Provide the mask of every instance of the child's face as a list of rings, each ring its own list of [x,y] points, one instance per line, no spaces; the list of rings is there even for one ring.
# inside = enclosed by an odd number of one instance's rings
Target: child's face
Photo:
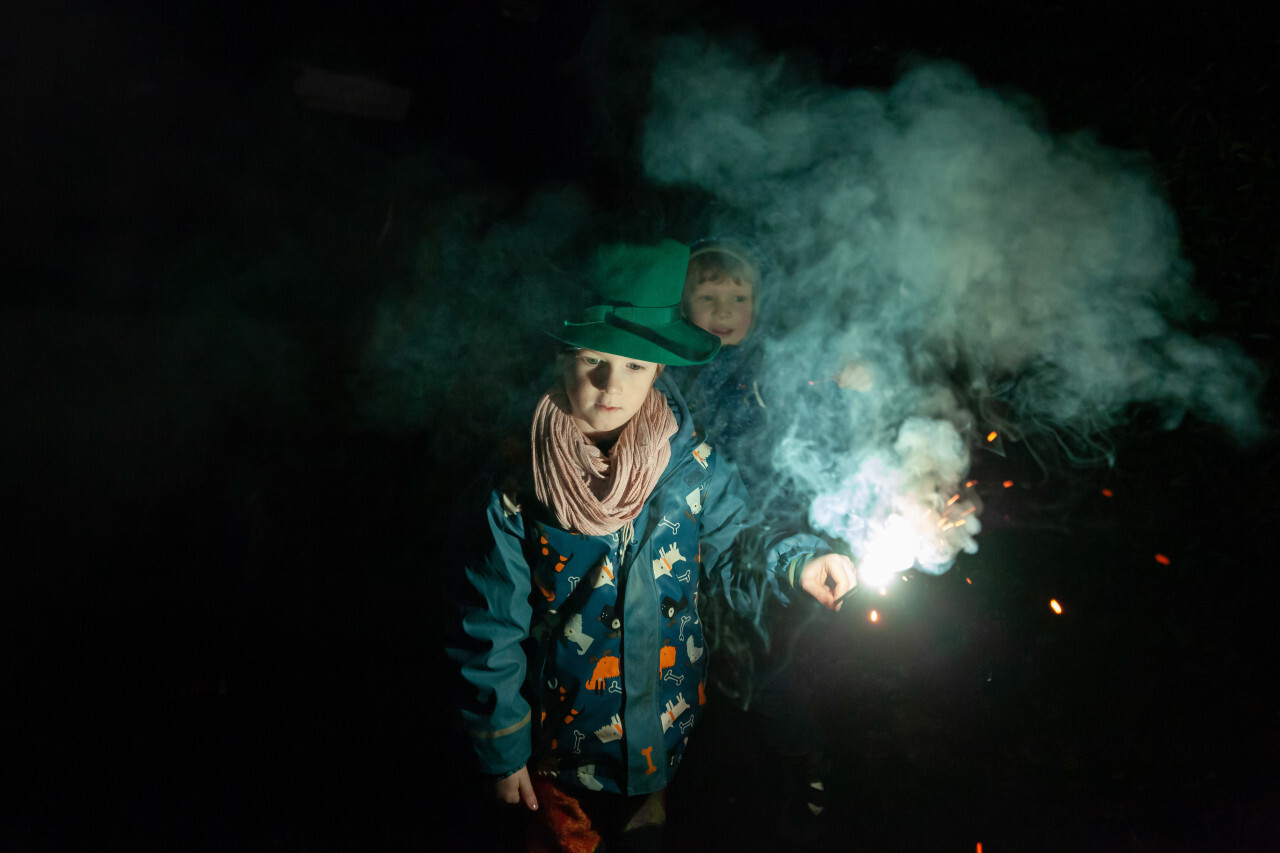
[[[563,370],[565,388],[575,421],[583,433],[594,441],[614,439],[642,406],[658,374],[658,364],[581,348],[566,358]]]
[[[718,336],[724,346],[739,345],[750,329],[753,315],[753,291],[750,284],[741,283],[727,276],[704,281],[693,286],[687,297],[688,320],[701,328]]]

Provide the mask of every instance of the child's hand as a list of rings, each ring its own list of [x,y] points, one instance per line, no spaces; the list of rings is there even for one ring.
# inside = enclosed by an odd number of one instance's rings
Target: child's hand
[[[519,769],[516,773],[494,782],[494,794],[502,803],[517,804],[523,803],[530,810],[538,810],[538,803],[533,790],[527,766]]]
[[[856,574],[852,560],[845,556],[833,553],[810,559],[805,565],[800,575],[800,587],[826,608],[838,611],[843,603],[840,599],[855,588],[857,584]]]

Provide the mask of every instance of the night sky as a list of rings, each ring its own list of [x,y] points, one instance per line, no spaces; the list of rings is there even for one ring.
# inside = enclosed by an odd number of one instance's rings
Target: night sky
[[[1258,366],[1263,435],[1246,444],[1192,413],[1176,424],[1139,405],[1103,437],[1114,464],[1075,465],[1050,436],[975,451],[972,474],[985,503],[978,551],[938,578],[916,575],[890,598],[863,592],[838,616],[799,609],[800,647],[818,655],[812,696],[835,758],[828,833],[816,850],[1280,850],[1280,708],[1275,702],[1277,463],[1274,386],[1280,266],[1276,33],[1249,2],[1125,3],[894,3],[832,11],[815,2],[597,4],[583,0],[479,0],[437,10],[431,4],[66,2],[0,4],[0,185],[8,272],[0,318],[5,554],[1,585],[0,850],[157,850],[498,849],[515,836],[514,817],[487,803],[454,727],[441,649],[448,514],[474,463],[506,428],[487,413],[485,382],[510,375],[529,330],[513,328],[506,350],[448,327],[457,354],[436,364],[419,410],[371,392],[365,367],[382,312],[424,289],[460,315],[483,299],[439,276],[424,285],[424,247],[461,266],[449,237],[499,231],[537,191],[569,187],[594,210],[688,239],[700,197],[646,182],[638,153],[655,38],[694,30],[796,57],[828,86],[884,89],[922,60],[955,60],[992,90],[1031,100],[1048,133],[1088,132],[1139,161],[1175,211],[1194,286],[1212,306],[1191,321],[1190,334],[1231,341]],[[753,742],[752,721],[724,701],[709,708],[669,797],[669,850],[770,849],[777,767]],[[376,118],[315,108],[295,87],[308,68],[377,81],[413,94],[404,113]]]

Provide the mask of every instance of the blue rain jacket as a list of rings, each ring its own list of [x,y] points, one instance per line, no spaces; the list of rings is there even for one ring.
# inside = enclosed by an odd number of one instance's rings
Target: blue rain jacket
[[[634,524],[634,541],[625,546],[619,535],[587,536],[560,529],[553,513],[528,494],[513,496],[509,487],[490,491],[482,527],[467,534],[458,616],[446,650],[463,677],[462,718],[483,772],[501,777],[527,765],[567,786],[635,795],[665,788],[678,766],[690,732],[705,704],[708,657],[699,617],[701,596],[721,595],[734,610],[758,616],[765,595],[786,600],[800,567],[812,554],[831,550],[819,538],[802,534],[764,545],[764,573],[738,570],[737,534],[755,522],[737,468],[694,431],[692,418],[676,387],[664,375],[658,381],[679,424],[668,465]]]

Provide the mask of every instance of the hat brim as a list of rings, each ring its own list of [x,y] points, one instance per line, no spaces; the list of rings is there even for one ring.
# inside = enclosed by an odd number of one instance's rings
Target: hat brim
[[[566,325],[547,332],[551,337],[572,346],[672,366],[684,366],[704,364],[717,356],[721,346],[720,338],[684,320],[673,323],[655,326],[647,326],[610,316],[606,322]]]

